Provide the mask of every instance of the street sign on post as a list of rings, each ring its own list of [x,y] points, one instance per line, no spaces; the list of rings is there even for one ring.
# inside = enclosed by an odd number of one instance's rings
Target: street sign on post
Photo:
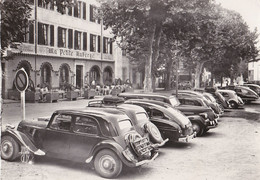
[[[22,116],[22,120],[25,120],[25,90],[28,88],[29,80],[28,76],[25,70],[23,69],[25,68],[20,68],[22,69],[19,69],[16,73],[15,77],[14,82],[16,89],[20,92],[21,98],[21,106]]]
[[[29,80],[28,76],[25,70],[23,69],[25,68],[20,68],[22,69],[19,69],[16,73],[14,82],[15,84],[16,89],[21,92],[26,90],[28,88]]]

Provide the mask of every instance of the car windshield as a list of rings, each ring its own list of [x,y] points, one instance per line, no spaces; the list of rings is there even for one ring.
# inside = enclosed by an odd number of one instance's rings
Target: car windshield
[[[179,106],[180,104],[179,100],[175,97],[171,97],[170,99],[169,97],[169,100],[172,106]]]
[[[119,127],[121,131],[130,131],[131,130],[133,126],[130,120],[128,119],[122,119],[124,120],[120,120],[118,123]]]
[[[142,112],[140,113],[136,113],[136,118],[138,122],[138,123],[143,122],[144,123],[149,121],[149,119],[146,113]]]

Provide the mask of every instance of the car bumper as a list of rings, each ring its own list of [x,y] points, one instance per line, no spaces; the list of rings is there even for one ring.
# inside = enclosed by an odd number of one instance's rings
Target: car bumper
[[[164,140],[160,143],[152,144],[151,146],[156,149],[159,147],[164,146],[162,145],[166,145],[164,144],[169,141],[169,138],[168,138]]]
[[[142,161],[135,163],[135,166],[141,166],[141,165],[149,163],[153,161],[158,157],[159,153],[157,152],[156,152],[151,159],[142,160]]]
[[[180,142],[188,142],[192,139],[196,137],[196,132],[193,133],[193,134],[185,136],[186,137],[182,137],[177,140]]]
[[[205,128],[209,129],[212,129],[217,127],[218,125],[218,119],[220,118],[216,118],[214,121],[210,121],[208,122],[208,126]]]

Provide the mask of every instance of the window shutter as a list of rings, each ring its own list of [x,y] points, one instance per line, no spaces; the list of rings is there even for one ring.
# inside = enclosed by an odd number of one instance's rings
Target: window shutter
[[[30,44],[34,44],[34,23],[31,23],[29,26],[29,42]]]
[[[85,32],[83,32],[83,50],[87,50],[87,33]]]
[[[103,53],[107,53],[106,50],[106,39],[107,38],[103,37]]]
[[[43,33],[42,24],[40,23],[38,23],[38,44],[41,44],[39,45],[43,44]]]
[[[78,17],[78,4],[77,2],[74,6],[74,17]]]
[[[54,25],[50,25],[50,46],[54,46]]]
[[[94,16],[93,11],[94,13],[94,9],[93,5],[90,5],[90,21],[93,22],[94,22]]]
[[[90,51],[94,52],[92,51],[94,51],[93,44],[93,36],[94,35],[90,34]]]
[[[98,52],[102,51],[101,50],[101,46],[100,48],[101,44],[101,38],[102,37],[98,36]]]
[[[68,48],[73,48],[73,31],[74,30],[70,29],[68,31],[68,37],[69,35],[68,42]]]
[[[113,54],[113,41],[111,37],[110,40],[110,54]]]
[[[83,19],[86,20],[86,4],[87,3],[83,2]]]
[[[58,27],[58,47],[62,47],[62,28],[60,27]]]
[[[74,34],[74,49],[78,49],[78,40],[77,31],[75,31]]]

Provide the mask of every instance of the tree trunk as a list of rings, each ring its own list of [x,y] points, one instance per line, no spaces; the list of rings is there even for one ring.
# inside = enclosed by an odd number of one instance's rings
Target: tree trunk
[[[156,62],[159,56],[159,48],[161,37],[162,31],[162,27],[161,23],[157,23],[156,25],[154,38],[155,38],[152,54],[152,71],[153,79],[152,77],[153,90],[155,90],[156,86],[155,88],[155,83],[156,77],[154,73],[157,70],[155,66],[154,67],[154,62]]]
[[[145,68],[145,72],[144,87],[144,91],[147,92],[151,92],[153,91],[152,86],[152,63],[153,55],[152,57],[153,53],[153,44],[155,33],[156,24],[154,24],[150,33],[149,40],[150,38],[149,45],[149,55],[147,59],[146,58]]]
[[[200,88],[200,76],[202,72],[203,67],[205,62],[197,62],[197,64],[195,68],[195,88]]]
[[[173,63],[174,62],[171,61],[167,62],[166,71],[167,76],[167,80],[165,81],[166,85],[165,83],[165,88],[166,90],[170,90],[172,87],[171,88],[172,81],[171,83],[172,79],[171,79],[173,72],[172,71],[173,67]]]

